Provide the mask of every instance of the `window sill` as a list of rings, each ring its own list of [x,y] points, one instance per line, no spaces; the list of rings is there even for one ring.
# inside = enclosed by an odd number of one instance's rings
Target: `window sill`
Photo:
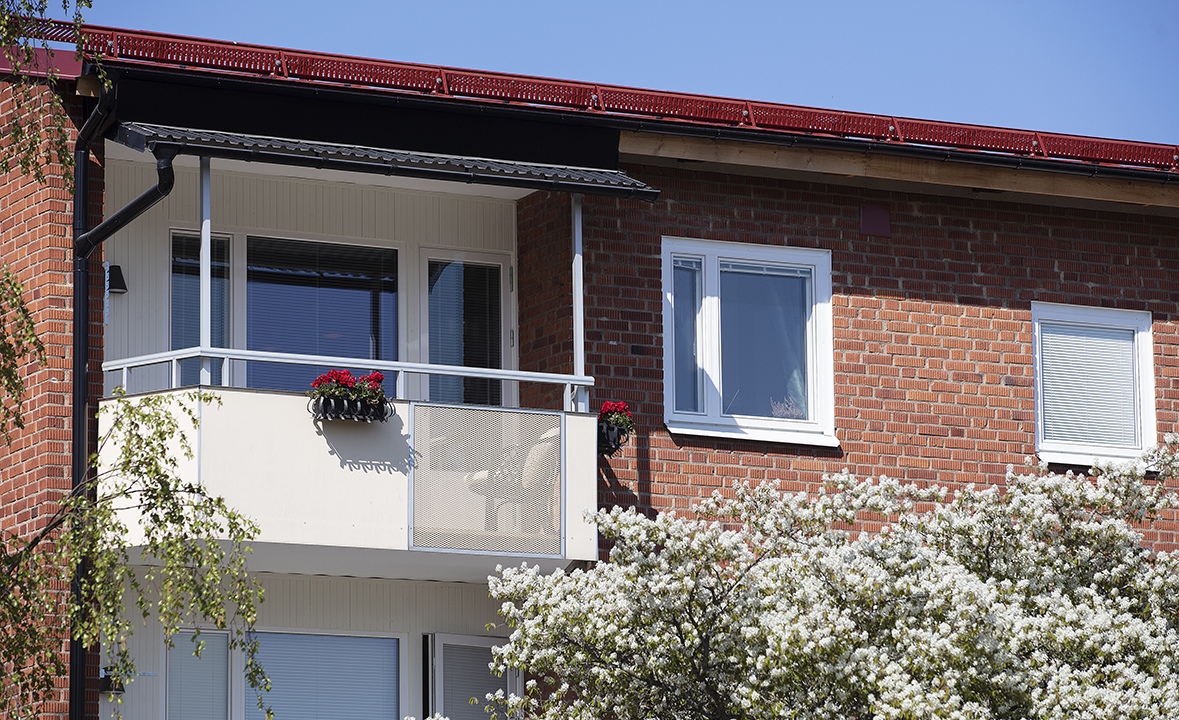
[[[838,437],[817,431],[813,432],[789,429],[744,428],[737,426],[728,426],[704,424],[692,424],[675,421],[665,421],[666,427],[672,435],[689,435],[728,438],[732,439],[825,447],[840,447]]]
[[[1051,450],[1038,450],[1037,455],[1041,460],[1054,464],[1078,466],[1088,468],[1099,462],[1119,464],[1137,462],[1146,450],[1129,449],[1123,450],[1112,450],[1108,449],[1102,452],[1090,452]]]

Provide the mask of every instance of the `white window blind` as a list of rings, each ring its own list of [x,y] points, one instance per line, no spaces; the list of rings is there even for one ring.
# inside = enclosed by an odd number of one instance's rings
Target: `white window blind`
[[[1106,446],[1135,447],[1139,444],[1134,330],[1043,322],[1040,329],[1043,414],[1043,436],[1045,440]]]
[[[203,632],[199,638],[205,642],[200,658],[193,654],[196,647],[192,641],[194,632],[180,632],[173,638],[174,646],[167,651],[167,720],[226,720],[228,708],[228,640],[226,635]]]
[[[257,657],[272,682],[272,690],[263,697],[279,720],[400,720],[399,642],[398,638],[382,638],[280,633],[258,633],[259,651]],[[250,720],[263,720],[266,716],[249,700],[246,704],[246,717]]]
[[[441,694],[441,713],[451,720],[485,720],[489,717],[485,710],[486,694],[509,688],[506,678],[494,675],[488,667],[492,660],[491,639],[485,644],[474,645],[448,642],[443,639],[437,644],[441,655],[441,675],[439,679]],[[471,704],[472,697],[479,704]]]

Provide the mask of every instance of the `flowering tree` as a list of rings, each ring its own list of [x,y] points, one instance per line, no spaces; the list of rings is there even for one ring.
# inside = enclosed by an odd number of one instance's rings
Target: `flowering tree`
[[[965,487],[950,498],[942,488],[920,489],[891,480],[859,481],[845,474],[827,478],[830,491],[817,497],[782,495],[770,484],[737,486],[729,498],[714,493],[689,520],[664,514],[653,520],[631,510],[600,512],[593,517],[612,548],[609,561],[588,570],[542,576],[536,568],[505,568],[490,584],[514,633],[495,654],[498,669],[523,668],[533,674],[524,697],[498,697],[511,710],[542,718],[705,718],[719,720],[754,718],[1179,718],[1179,557],[1143,548],[1138,528],[1174,508],[1179,443],[1173,439],[1144,459],[1157,478],[1147,482],[1140,467],[1103,468],[1086,477],[1048,473],[1043,465],[1007,475],[1006,487]],[[873,517],[889,523],[880,534],[852,533],[853,522]]]

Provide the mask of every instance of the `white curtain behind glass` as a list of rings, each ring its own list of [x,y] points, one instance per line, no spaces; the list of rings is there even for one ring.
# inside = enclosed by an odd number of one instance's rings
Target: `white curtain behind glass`
[[[1133,330],[1084,326],[1043,322],[1040,327],[1043,436],[1044,440],[1129,447],[1138,445],[1136,373]]]

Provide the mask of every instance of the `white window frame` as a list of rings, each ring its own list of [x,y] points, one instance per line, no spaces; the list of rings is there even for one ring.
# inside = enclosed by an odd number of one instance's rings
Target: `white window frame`
[[[834,362],[831,296],[831,254],[830,250],[784,246],[769,246],[664,236],[662,241],[664,408],[664,421],[670,433],[723,437],[829,447],[839,447],[834,420]],[[807,344],[808,420],[723,415],[720,411],[721,382],[719,279],[720,260],[774,264],[810,270],[811,310],[806,328]],[[688,257],[702,261],[702,288],[701,307],[697,316],[698,364],[702,365],[704,412],[676,411],[674,399],[674,334],[673,257]]]
[[[1034,339],[1034,360],[1036,420],[1036,450],[1040,459],[1048,462],[1089,467],[1097,462],[1125,462],[1135,460],[1157,444],[1153,358],[1152,316],[1149,311],[1114,309],[1041,302],[1031,302]],[[1042,392],[1042,360],[1041,327],[1044,322],[1051,324],[1064,324],[1095,328],[1130,330],[1134,331],[1134,347],[1136,391],[1136,436],[1140,439],[1137,446],[1096,446],[1089,444],[1046,440],[1044,436],[1044,402]]]
[[[433,685],[433,710],[435,714],[444,713],[444,650],[444,645],[457,645],[489,648],[507,644],[509,638],[464,635],[458,634],[435,633],[433,637],[434,672]],[[523,678],[519,672],[510,669],[505,675],[504,683],[508,692],[523,696]]]

